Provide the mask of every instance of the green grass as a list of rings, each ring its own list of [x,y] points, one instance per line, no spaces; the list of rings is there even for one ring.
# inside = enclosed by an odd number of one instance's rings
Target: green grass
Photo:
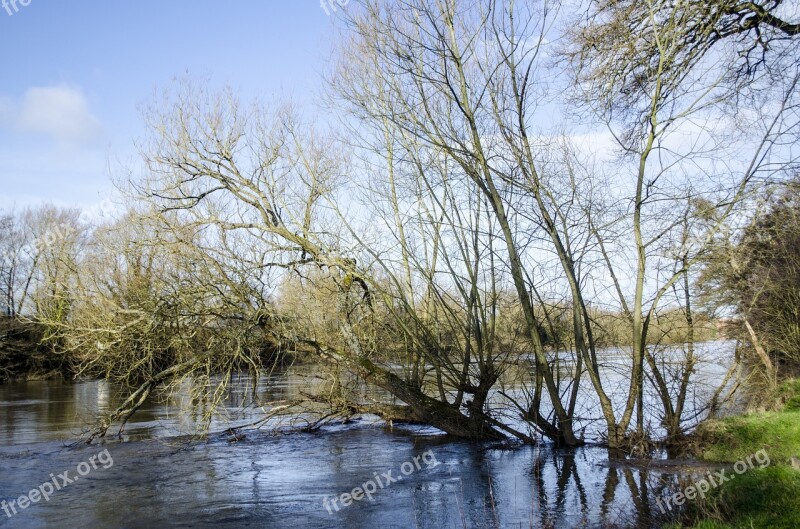
[[[712,491],[704,502],[695,508],[695,516],[705,518],[688,527],[696,529],[800,529],[800,472],[784,466],[775,466],[762,469],[755,469],[744,474],[737,475],[735,479]]]
[[[791,457],[800,457],[800,380],[792,380],[779,388],[779,399],[786,404],[781,411],[757,413],[705,422],[696,431],[697,450],[699,458],[716,462],[746,461],[749,456],[763,450],[769,455],[771,467],[756,468],[736,477],[710,492],[706,499],[691,506],[688,525],[676,526],[697,529],[800,529],[800,471],[791,468]]]
[[[766,451],[772,464],[789,464],[792,456],[800,456],[800,410],[758,413],[707,422],[699,427],[697,434],[700,443],[699,456],[703,459],[716,462],[735,462],[746,458],[762,449]]]
[[[785,403],[784,409],[788,411],[800,411],[800,379],[796,379],[783,384],[779,389],[779,393],[780,397]]]

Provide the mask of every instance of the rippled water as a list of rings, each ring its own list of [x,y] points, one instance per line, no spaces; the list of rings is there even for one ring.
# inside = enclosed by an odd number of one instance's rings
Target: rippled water
[[[276,434],[265,431],[248,431],[245,438],[234,441],[221,430],[260,417],[259,407],[241,405],[246,399],[246,383],[237,388],[213,423],[208,441],[190,441],[180,436],[194,431],[193,417],[178,413],[179,403],[172,399],[153,399],[136,415],[126,429],[125,442],[112,441],[96,447],[73,443],[98,413],[119,402],[119,395],[103,381],[71,383],[48,381],[0,385],[0,499],[8,503],[67,472],[67,477],[79,477],[49,497],[9,516],[0,509],[0,527],[19,528],[71,527],[102,528],[197,527],[237,528],[242,527],[347,528],[368,527],[429,528],[562,527],[658,527],[671,516],[660,513],[655,498],[673,492],[679,478],[674,467],[656,463],[650,466],[610,462],[606,450],[595,446],[563,451],[544,444],[534,448],[460,442],[429,428],[388,428],[367,420],[327,427],[313,433]],[[290,398],[310,383],[298,374],[284,374],[267,379],[257,390],[259,402]],[[383,487],[367,498],[342,507],[341,495],[378,478]],[[97,458],[106,448],[114,464],[104,468]],[[92,456],[96,467],[80,477],[77,470],[87,470]],[[386,473],[397,481],[386,485]],[[330,502],[338,496],[337,509]]]

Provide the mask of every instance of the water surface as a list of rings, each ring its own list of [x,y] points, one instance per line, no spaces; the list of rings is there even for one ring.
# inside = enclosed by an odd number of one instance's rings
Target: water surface
[[[53,527],[120,528],[181,527],[405,528],[658,527],[672,517],[661,513],[655,499],[675,491],[679,478],[671,466],[609,463],[608,451],[595,446],[563,451],[545,443],[535,447],[469,443],[453,439],[432,428],[389,428],[366,418],[346,425],[332,425],[311,433],[277,433],[264,430],[248,431],[238,439],[222,432],[230,426],[247,423],[261,416],[260,403],[290,399],[311,384],[302,374],[286,373],[263,380],[254,393],[242,379],[211,424],[211,434],[206,441],[192,441],[183,436],[195,431],[196,423],[191,414],[181,413],[181,397],[152,398],[126,428],[123,440],[90,446],[74,442],[98,414],[119,402],[120,392],[101,381],[70,383],[58,381],[24,382],[0,386],[0,500],[11,501],[65,472],[78,479],[53,493],[49,501],[36,503],[10,517],[0,510],[0,527],[27,529]],[[372,496],[342,507],[340,496],[388,472],[396,481],[378,489]],[[114,465],[100,466],[78,477],[77,468],[106,449]],[[338,496],[337,510],[330,501]]]

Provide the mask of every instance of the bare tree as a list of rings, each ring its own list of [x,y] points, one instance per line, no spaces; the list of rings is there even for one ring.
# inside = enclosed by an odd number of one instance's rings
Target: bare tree
[[[686,387],[695,360],[691,338],[676,395],[670,395],[665,377],[647,346],[648,332],[663,302],[669,305],[670,293],[682,280],[684,295],[672,297],[672,304],[682,305],[690,331],[693,327],[689,281],[693,270],[725,223],[746,204],[745,200],[759,181],[779,178],[798,161],[786,146],[797,138],[797,100],[798,60],[792,40],[797,36],[796,26],[780,18],[781,2],[747,3],[716,2],[704,3],[652,0],[645,2],[593,2],[589,15],[573,32],[574,48],[567,52],[576,73],[576,87],[589,107],[605,122],[635,172],[630,214],[619,219],[632,230],[637,267],[630,311],[634,365],[632,388],[620,423],[627,425],[636,406],[638,429],[642,429],[643,362],[647,359],[664,407],[663,419],[671,437],[679,434]],[[714,211],[712,223],[708,214],[695,217],[695,204]],[[743,111],[745,105],[755,105],[760,111]],[[620,265],[609,261],[609,270]],[[679,141],[679,135],[692,139]]]
[[[3,301],[3,314],[10,317],[15,316],[15,312],[14,279],[15,275],[14,248],[14,218],[10,215],[5,215],[0,218],[0,295]]]
[[[497,226],[510,274],[527,325],[527,334],[536,358],[537,370],[555,414],[551,423],[534,410],[529,414],[538,426],[560,442],[571,445],[580,443],[573,431],[572,420],[563,403],[540,334],[542,323],[536,316],[524,260],[523,245],[516,234],[512,182],[521,178],[536,183],[535,167],[518,163],[524,156],[529,163],[534,155],[528,139],[529,125],[526,115],[533,102],[528,97],[526,79],[533,67],[539,46],[550,23],[547,10],[540,12],[529,6],[522,6],[519,12],[512,6],[500,6],[493,3],[465,6],[450,2],[401,1],[392,3],[368,2],[360,13],[353,12],[354,42],[349,42],[334,82],[341,95],[363,119],[389,123],[399,133],[412,137],[427,149],[438,152],[453,164],[455,177],[475,188],[483,196]],[[546,214],[542,224],[548,228],[550,219],[541,204],[537,204],[539,215]],[[523,50],[521,42],[530,47]]]
[[[251,320],[287,273],[296,273],[309,278],[311,271],[322,271],[336,287],[337,332],[333,336],[302,322],[283,328],[270,320],[280,346],[309,352],[319,359],[347,370],[384,389],[408,405],[415,420],[432,424],[454,435],[473,438],[500,438],[495,422],[483,412],[485,398],[496,376],[489,357],[478,377],[488,379],[475,390],[465,386],[462,366],[448,374],[460,375],[460,392],[473,391],[473,408],[466,414],[451,403],[432,397],[425,391],[422,371],[429,368],[418,360],[423,351],[425,360],[438,359],[434,367],[442,372],[452,361],[436,349],[443,344],[420,326],[417,301],[394,285],[389,265],[374,271],[381,261],[376,248],[363,243],[336,205],[336,195],[347,191],[336,187],[340,174],[335,145],[317,136],[302,133],[290,114],[282,111],[271,117],[258,108],[244,110],[234,96],[224,95],[218,98],[188,87],[165,106],[155,109],[150,116],[155,141],[144,151],[150,172],[145,180],[135,184],[137,195],[144,200],[155,227],[176,238],[185,232],[196,236],[178,243],[187,247],[181,264],[195,251],[193,261],[221,276],[216,280],[192,281],[203,292],[209,289],[228,304],[236,302],[244,318]],[[374,321],[381,312],[388,314],[390,324],[404,336],[428,341],[415,344],[403,365],[411,369],[407,376],[394,373],[380,352]],[[452,292],[433,291],[427,296],[452,315],[463,309],[447,298]],[[261,286],[244,300],[233,295],[237,282]],[[457,328],[458,335],[446,339],[445,343],[458,343],[464,331]],[[404,324],[416,326],[415,330],[402,329]]]

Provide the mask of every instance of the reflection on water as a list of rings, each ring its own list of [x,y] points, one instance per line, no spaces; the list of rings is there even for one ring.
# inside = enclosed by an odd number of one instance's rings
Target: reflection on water
[[[673,493],[679,479],[664,465],[651,470],[624,464],[609,464],[607,450],[595,447],[561,451],[548,445],[515,448],[459,442],[428,428],[395,428],[391,431],[366,421],[328,428],[319,432],[277,435],[255,430],[236,443],[223,435],[211,435],[207,442],[182,442],[174,436],[193,432],[195,424],[179,412],[181,397],[163,396],[148,403],[126,428],[127,443],[110,442],[106,445],[115,460],[112,468],[95,470],[80,481],[54,494],[49,502],[35,504],[10,519],[0,510],[0,528],[74,527],[105,528],[188,527],[275,527],[314,528],[401,527],[405,528],[586,527],[659,527],[665,518],[655,505],[657,496]],[[67,446],[102,411],[120,402],[121,394],[103,382],[47,382],[27,382],[0,386],[0,500],[11,501],[67,469],[103,450],[99,446]],[[210,427],[215,432],[259,418],[261,412],[256,404],[292,398],[311,384],[300,372],[272,377],[253,390],[241,381]],[[329,514],[322,501],[348,492],[387,470],[398,476],[402,464],[431,449],[440,465],[420,469],[363,500]]]
[[[127,393],[111,386],[105,381],[84,381],[73,383],[61,381],[25,381],[0,386],[0,445],[23,444],[45,440],[73,440],[93,425],[100,413],[116,408],[127,397]],[[288,373],[260,378],[254,394],[250,377],[242,376],[235,379],[229,387],[230,391],[222,405],[217,407],[210,428],[212,432],[258,420],[264,413],[260,405],[276,401],[298,398],[302,391],[312,391],[320,381],[307,375],[302,369]],[[205,403],[193,401],[188,392],[179,390],[174,393],[154,395],[137,412],[125,427],[124,440],[140,440],[195,434],[203,422]]]
[[[450,441],[444,436],[356,427],[344,430],[277,436],[256,433],[235,444],[222,439],[192,444],[145,441],[106,445],[115,460],[112,468],[95,470],[84,479],[54,494],[50,501],[32,506],[10,519],[0,519],[1,526],[12,528],[66,527],[127,528],[171,527],[294,527],[298,528],[359,527],[480,528],[511,527],[658,527],[654,497],[674,482],[673,476],[630,468],[609,468],[605,451],[596,447],[561,452],[547,447],[507,449]],[[49,474],[71,469],[101,450],[97,447],[63,448],[49,442],[26,448],[0,448],[0,497],[9,501],[49,479]],[[371,502],[365,499],[330,514],[323,505],[324,499],[347,492],[387,470],[398,478],[401,464],[423,454],[430,449],[440,464],[421,469],[375,493]]]

